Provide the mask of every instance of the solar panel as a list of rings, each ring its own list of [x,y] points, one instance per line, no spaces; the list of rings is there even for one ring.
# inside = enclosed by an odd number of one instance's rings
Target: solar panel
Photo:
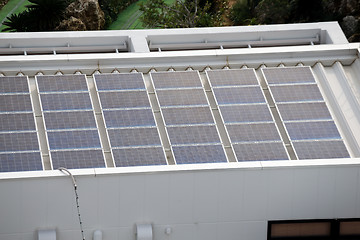
[[[288,159],[288,156],[279,134],[255,73],[254,69],[244,69],[240,70],[226,70],[206,71],[215,96],[223,120],[238,161],[250,161],[277,160]]]
[[[313,75],[309,67],[288,67],[284,68],[266,68],[262,69],[263,72],[268,83],[269,84],[278,84],[299,83],[315,83],[315,80]]]
[[[164,153],[162,147],[153,147],[149,148],[136,148],[118,149],[114,149],[112,150],[114,158],[115,164],[118,167],[138,166],[161,165],[167,165],[167,164]]]
[[[184,72],[162,72],[150,73],[152,79],[155,87],[156,89],[165,88],[201,88],[202,86],[198,71],[188,71]]]
[[[26,76],[12,76],[8,77],[0,77],[0,94],[3,93],[29,93],[29,90],[28,81]]]
[[[292,103],[278,104],[277,106],[281,115],[281,116],[284,121],[301,120],[324,120],[328,119],[331,120],[332,118],[328,109],[325,103],[323,102],[306,102],[304,103]]]
[[[57,94],[40,94],[41,101],[43,110],[45,111],[54,110],[92,110],[92,106],[90,98],[89,93],[85,92],[87,93],[63,93]]]
[[[145,87],[142,75],[141,73],[122,73],[118,74],[98,74],[94,75],[94,77],[98,91],[109,90],[118,90],[123,89],[123,90],[127,89],[128,90],[140,89],[145,90]]]
[[[95,128],[95,130],[91,130],[61,131],[47,132],[48,136],[49,146],[51,150],[62,149],[70,149],[93,148],[101,148],[98,132]]]
[[[148,126],[156,126],[153,114],[151,109],[127,109],[125,110],[104,110],[103,112],[105,120],[106,126],[108,128],[125,127]]]
[[[289,159],[286,151],[284,146],[282,142],[263,142],[259,143],[254,143],[238,144],[234,144],[233,147],[236,156],[238,161],[240,162],[245,161],[256,161],[279,160],[287,160]]]
[[[229,134],[230,140],[231,138],[232,143],[241,142],[267,141],[272,141],[281,140],[278,132],[276,127],[274,123],[257,123],[255,124],[237,124],[227,125],[226,127]]]
[[[41,76],[36,76],[36,78],[39,90],[40,93],[47,92],[56,92],[77,91],[88,91],[88,89],[85,75],[43,75]]]
[[[156,127],[146,127],[142,128],[135,128],[113,129],[108,129],[108,132],[111,146],[114,148],[115,147],[120,147],[143,146],[161,146],[161,144],[159,136]]]
[[[26,111],[28,112],[32,112],[32,107],[30,98],[30,94],[18,94],[16,95],[0,95],[0,105],[0,112],[22,112]],[[5,103],[7,104],[2,104]]]
[[[11,114],[13,113],[9,113],[5,114],[0,114],[0,131],[13,131],[36,130],[34,118],[33,113],[17,113]]]
[[[223,149],[221,145],[220,144],[218,145],[212,145],[190,146],[174,146],[172,147],[173,151],[176,161],[177,164],[184,164],[207,163],[216,163],[227,162],[227,160]]]
[[[0,172],[9,172],[26,171],[30,171],[43,170],[42,165],[40,152],[22,152],[18,153],[10,153],[0,154]]]
[[[275,101],[281,117],[284,122],[285,127],[299,159],[333,158],[340,157],[349,157],[348,153],[335,124],[321,94],[320,90],[312,73],[310,67],[289,67],[285,68],[268,68],[262,69],[266,82],[269,84],[270,90]],[[321,141],[325,139],[339,139],[335,141]]]
[[[96,124],[94,114],[92,111],[72,111],[70,112],[44,112],[44,118],[47,130],[66,129],[73,129],[92,128],[96,128]]]
[[[256,77],[254,69],[234,69],[230,70],[216,70],[206,71],[208,77],[210,81],[212,87],[238,86],[245,85],[259,85],[258,81]]]
[[[138,90],[140,91],[128,91],[106,92],[99,92],[100,99],[101,103],[103,109],[120,108],[139,108],[150,107],[150,105],[148,97],[146,91],[142,91]]]
[[[253,104],[249,105],[223,105],[219,106],[221,114],[225,123],[231,123],[252,122],[256,122],[273,121],[271,114],[266,104]]]
[[[344,141],[297,141],[293,143],[296,152],[299,159],[319,159],[340,158],[349,158],[350,156],[343,142]]]
[[[36,129],[35,120],[30,95],[28,80],[27,76],[18,76],[14,77],[0,77],[0,172],[33,171],[38,170],[42,170],[42,161],[39,149],[39,144]]]
[[[171,145],[174,153],[175,161],[179,164],[207,162],[227,162],[225,153],[220,143],[221,143],[207,99],[198,71],[191,71],[189,72],[169,72],[151,73],[151,77],[154,84],[156,93],[164,120]],[[218,145],[207,145],[209,144],[220,144]]]
[[[291,139],[294,140],[318,139],[339,139],[341,138],[336,126],[334,122],[332,121],[319,121],[315,122],[290,122],[284,123]]]
[[[90,150],[58,151],[51,151],[51,157],[53,165],[53,169],[57,169],[60,167],[64,167],[69,169],[86,168],[94,168],[105,167],[104,159],[103,154],[101,149],[88,149]]]
[[[255,86],[257,87],[242,87],[220,88],[214,88],[213,91],[215,95],[217,102],[219,105],[228,104],[234,104],[255,103],[265,103],[265,99],[259,86]]]
[[[191,126],[177,126],[167,127],[167,130],[169,135],[170,141],[172,145],[183,144],[190,144],[213,143],[220,143],[220,140],[215,126],[214,125],[206,126],[198,126],[195,125]]]
[[[270,89],[274,98],[277,103],[282,102],[286,102],[307,101],[323,101],[323,98],[317,85],[316,84],[312,84],[310,85],[283,85],[271,86]]]
[[[163,108],[162,111],[166,125],[192,124],[213,124],[214,120],[210,111],[209,107],[180,107],[178,108]]]
[[[117,167],[136,166],[153,165],[166,164],[164,153],[162,149],[159,134],[156,127],[156,124],[147,93],[144,82],[143,77],[141,73],[131,73],[129,74],[104,74],[94,75],[102,109],[113,156],[115,163]]]
[[[163,90],[159,89],[161,90],[156,90],[156,93],[161,107],[172,106],[180,106],[201,105],[208,105],[208,103],[204,92],[203,89],[181,89]]]
[[[22,151],[39,151],[39,146],[38,142],[37,133],[35,132],[13,132],[11,133],[0,133],[0,152]]]

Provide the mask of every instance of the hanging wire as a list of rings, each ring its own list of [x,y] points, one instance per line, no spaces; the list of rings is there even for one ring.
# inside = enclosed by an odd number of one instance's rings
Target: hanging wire
[[[79,203],[79,199],[77,189],[77,185],[74,177],[69,170],[63,167],[58,168],[61,172],[65,172],[71,177],[74,188],[75,196],[76,203],[78,216],[80,227],[82,238],[82,240],[85,240],[84,232],[83,229],[81,216],[80,212]]]

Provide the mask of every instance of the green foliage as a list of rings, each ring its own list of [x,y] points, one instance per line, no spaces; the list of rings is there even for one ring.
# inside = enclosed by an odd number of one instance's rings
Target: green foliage
[[[260,0],[237,0],[230,10],[230,18],[235,25],[262,24],[274,24],[279,23],[302,22],[311,22],[333,20],[340,20],[327,12],[325,7],[329,1],[327,0]]]
[[[24,24],[24,22],[26,22],[29,17],[28,15],[28,11],[23,11],[25,12],[10,15],[7,19],[3,24],[3,25],[7,26],[1,31],[18,32],[25,32],[29,30],[27,24]]]
[[[230,13],[229,17],[233,22],[236,25],[248,25],[251,19],[253,18],[253,14],[251,9],[247,2],[242,0],[237,0],[233,5],[230,11]]]
[[[323,5],[323,1],[321,0],[291,0],[290,5],[289,3],[290,8],[291,18],[290,22],[313,22],[322,21],[326,20],[326,16]]]
[[[17,14],[13,14],[9,16],[3,24],[7,27],[2,30],[4,31],[18,32],[37,31],[52,31],[59,23],[63,18],[63,14],[65,10],[69,3],[64,0],[28,0],[31,4],[26,6],[27,10]]]
[[[285,23],[289,20],[290,14],[290,10],[289,1],[287,0],[263,0],[255,7],[256,17],[257,19],[260,24],[276,24]]]
[[[255,11],[256,6],[262,1],[260,0],[237,0],[232,6],[230,10],[230,14],[229,17],[232,22],[236,25],[252,25],[257,24],[257,21]]]
[[[186,1],[176,0],[174,4],[168,5],[162,0],[150,0],[145,3],[140,4],[140,9],[143,13],[141,19],[145,26],[152,28],[182,28],[201,27],[220,26],[223,21],[222,17],[226,8],[226,2],[222,1],[212,1],[213,3],[207,1],[200,6],[199,1],[185,0]]]
[[[68,5],[68,2],[64,0],[28,0],[31,4],[27,6],[29,13],[30,17],[30,21],[34,26],[35,31],[50,31],[55,29],[55,28],[60,22],[63,18],[63,14],[65,10]]]

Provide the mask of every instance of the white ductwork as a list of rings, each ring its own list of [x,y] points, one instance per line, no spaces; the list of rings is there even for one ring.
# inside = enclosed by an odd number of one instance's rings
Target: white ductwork
[[[102,235],[103,237],[102,231],[100,230],[95,230],[93,234],[93,240],[102,240],[103,239]]]
[[[38,240],[56,240],[56,230],[54,229],[48,229],[44,230],[38,230]]]
[[[152,225],[150,224],[136,224],[136,240],[153,240],[153,236]]]

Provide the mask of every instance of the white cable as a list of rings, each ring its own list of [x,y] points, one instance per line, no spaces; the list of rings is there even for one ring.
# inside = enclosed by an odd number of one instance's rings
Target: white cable
[[[73,183],[75,195],[75,197],[77,208],[78,216],[80,227],[82,238],[84,240],[85,240],[84,231],[83,231],[81,215],[80,216],[79,199],[77,191],[77,186],[76,181],[74,177],[69,170],[63,167],[61,167],[57,169],[61,171],[62,172],[66,172],[71,178]]]

